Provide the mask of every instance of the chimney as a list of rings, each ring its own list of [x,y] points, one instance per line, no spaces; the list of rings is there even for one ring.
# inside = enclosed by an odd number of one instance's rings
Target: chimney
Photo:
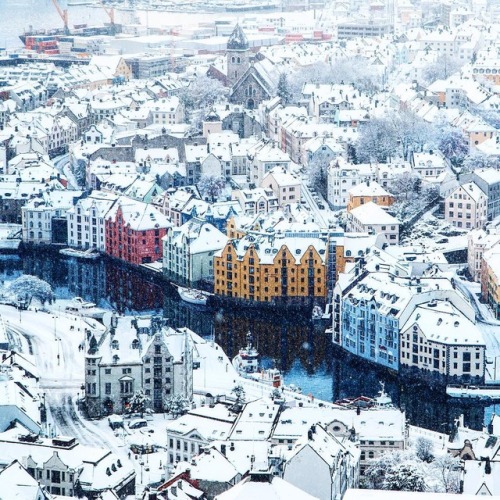
[[[308,432],[308,439],[309,441],[313,440],[313,434],[311,428]]]

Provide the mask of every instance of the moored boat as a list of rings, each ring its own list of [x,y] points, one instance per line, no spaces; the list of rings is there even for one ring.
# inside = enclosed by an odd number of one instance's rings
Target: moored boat
[[[182,300],[191,304],[200,305],[206,305],[211,293],[195,289],[182,287],[177,285],[174,285],[177,289],[179,295]]]
[[[90,318],[101,320],[106,312],[106,310],[97,307],[95,303],[89,302],[80,297],[76,297],[71,300],[69,304],[65,307],[65,311],[72,314],[75,314]]]
[[[81,250],[70,248],[64,248],[59,251],[60,254],[71,257],[90,260],[94,260],[99,258],[100,254],[93,249]]]

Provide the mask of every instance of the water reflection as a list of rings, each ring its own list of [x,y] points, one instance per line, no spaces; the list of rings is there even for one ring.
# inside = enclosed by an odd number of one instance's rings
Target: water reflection
[[[162,313],[173,326],[186,326],[204,337],[213,337],[232,358],[245,343],[248,330],[253,333],[254,342],[267,365],[273,364],[284,372],[286,384],[293,383],[301,387],[306,394],[311,393],[317,398],[334,401],[342,398],[363,395],[374,396],[380,388],[379,382],[383,380],[387,391],[395,403],[406,409],[409,422],[439,431],[448,431],[459,414],[464,413],[466,425],[478,429],[482,428],[486,406],[480,403],[453,402],[447,398],[443,389],[433,390],[424,384],[406,381],[333,349],[329,336],[305,317],[292,310],[283,314],[228,307],[215,310],[201,308],[181,302],[174,288],[159,277],[134,270],[109,259],[87,262],[60,256],[56,253],[34,252],[23,255],[22,259],[16,256],[0,256],[0,280],[8,282],[23,274],[33,274],[51,283],[58,298],[82,297],[103,307],[115,310],[122,314]],[[486,408],[488,420],[494,408]]]

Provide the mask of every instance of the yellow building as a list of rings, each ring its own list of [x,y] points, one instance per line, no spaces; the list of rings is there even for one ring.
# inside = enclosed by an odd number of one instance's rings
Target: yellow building
[[[215,294],[255,302],[265,302],[274,303],[296,301],[305,303],[315,299],[327,299],[327,274],[328,238],[318,235],[305,237],[301,235],[285,236],[284,234],[254,235],[249,234],[239,240],[230,240],[225,247],[214,259]]]
[[[352,187],[349,191],[349,201],[347,207],[347,212],[348,212],[362,205],[372,202],[382,207],[390,207],[395,201],[393,196],[375,181],[364,182]]]

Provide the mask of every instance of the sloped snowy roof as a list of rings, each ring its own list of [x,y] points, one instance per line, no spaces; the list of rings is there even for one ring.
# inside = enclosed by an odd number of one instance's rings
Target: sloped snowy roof
[[[236,25],[228,40],[227,45],[227,50],[248,50],[249,46],[249,43],[247,38],[240,25],[236,23]]]

